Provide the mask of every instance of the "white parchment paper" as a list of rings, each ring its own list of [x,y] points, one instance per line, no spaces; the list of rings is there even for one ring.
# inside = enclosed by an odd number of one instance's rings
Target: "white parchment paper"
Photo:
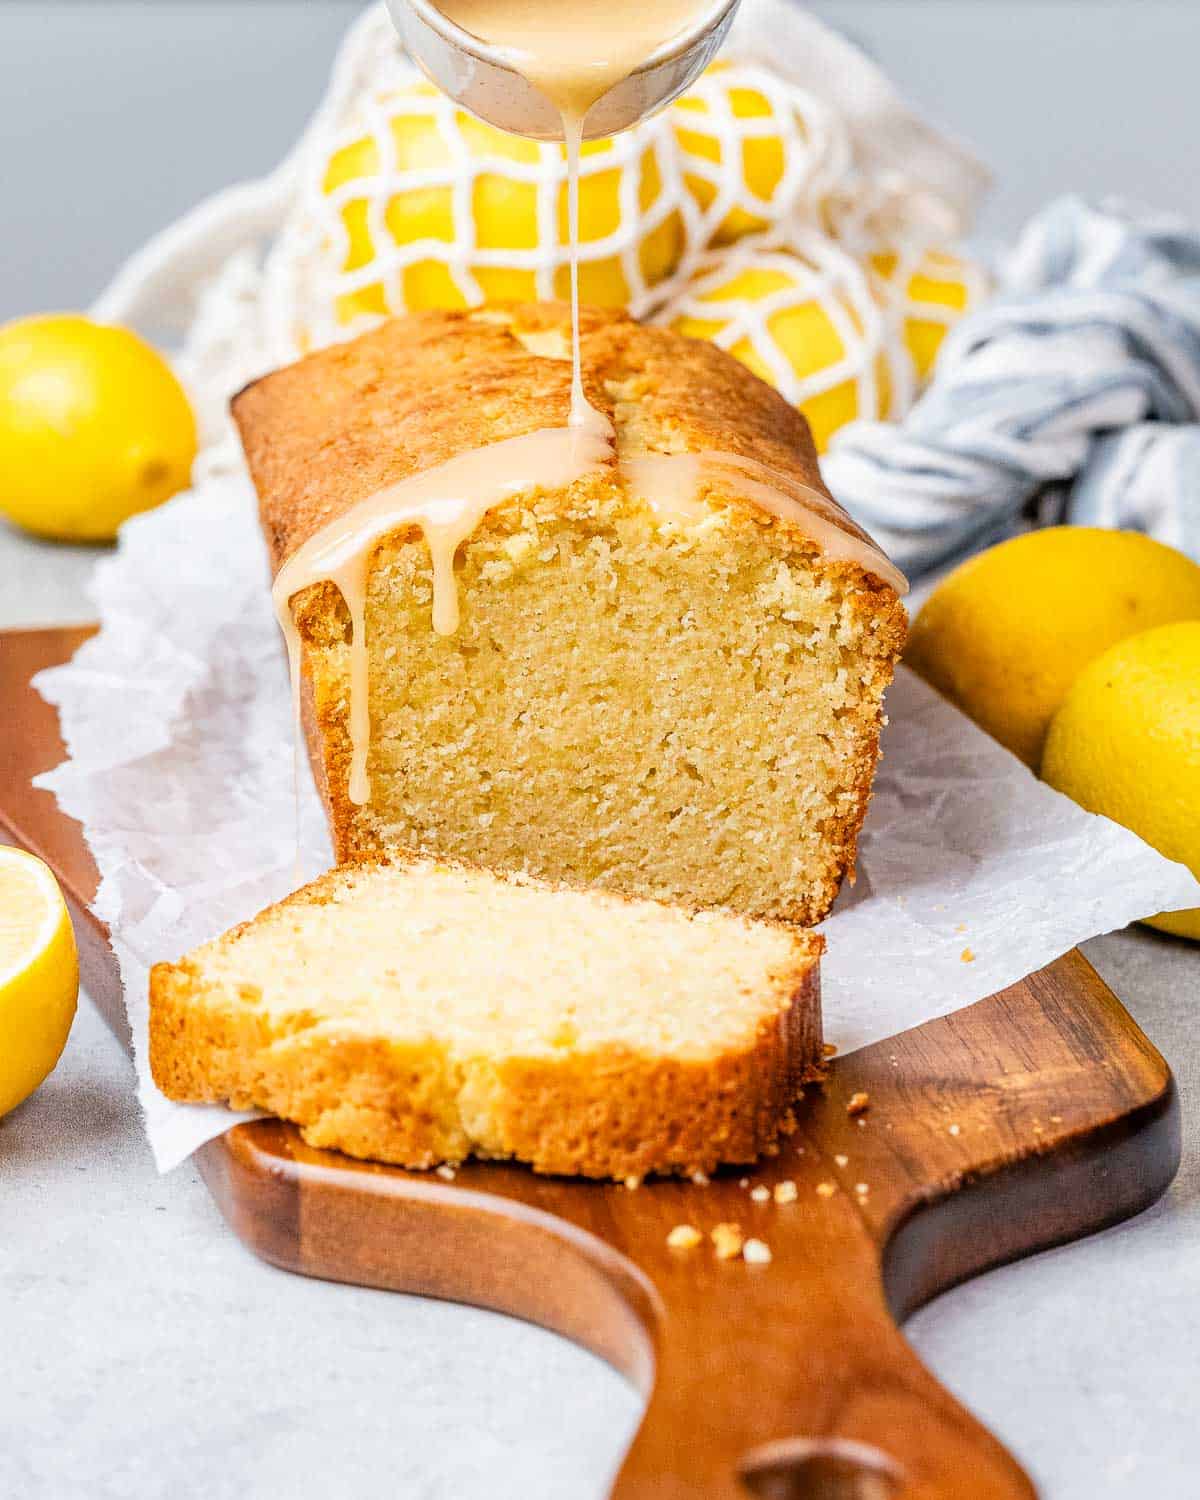
[[[222,1108],[172,1105],[152,1085],[146,1059],[148,969],[252,915],[293,888],[294,834],[291,719],[284,653],[269,604],[267,563],[249,482],[234,466],[123,529],[118,553],[98,567],[92,589],[103,629],[66,665],[41,674],[37,687],[59,709],[69,759],[39,780],[82,825],[102,875],[95,909],[113,934],[136,1051],[139,1095],[156,1161],[166,1171],[238,1118]],[[889,698],[885,754],[860,848],[859,876],[827,923],[824,986],[827,1035],[848,1051],[978,1000],[1014,982],[1087,938],[1163,909],[1200,904],[1200,883],[1116,824],[1088,814],[1034,779],[1027,769],[914,677],[902,670]],[[331,859],[321,812],[307,770],[302,782],[303,866],[308,877]]]

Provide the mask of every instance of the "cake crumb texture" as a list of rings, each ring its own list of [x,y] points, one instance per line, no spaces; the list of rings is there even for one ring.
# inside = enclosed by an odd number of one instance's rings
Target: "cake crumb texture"
[[[805,1081],[820,1074],[819,937],[782,924],[568,889],[446,862],[400,858],[341,867],[177,963],[156,965],[151,974],[150,1062],[157,1086],[171,1099],[262,1109],[298,1124],[308,1144],[416,1168],[456,1165],[471,1155],[527,1161],[540,1171],[624,1180],[652,1173],[688,1173],[756,1159],[776,1140],[780,1121]]]
[[[372,551],[365,633],[370,657],[371,802],[359,808],[347,799],[350,616],[333,585],[316,585],[292,599],[303,650],[308,744],[340,859],[370,858],[397,847],[567,883],[811,924],[824,918],[852,864],[878,755],[882,700],[904,637],[906,616],[894,590],[855,564],[831,559],[798,527],[766,513],[717,476],[706,482],[704,514],[695,521],[664,520],[622,483],[616,465],[559,490],[527,493],[491,511],[456,555],[461,626],[448,638],[431,630],[432,576],[428,543],[414,526],[384,536]],[[393,322],[258,381],[234,402],[275,569],[322,525],[381,488],[468,450],[568,420],[570,378],[566,309],[550,305],[422,314]],[[719,451],[752,458],[826,495],[804,419],[768,386],[713,345],[588,309],[582,325],[587,398],[614,422],[619,456]]]

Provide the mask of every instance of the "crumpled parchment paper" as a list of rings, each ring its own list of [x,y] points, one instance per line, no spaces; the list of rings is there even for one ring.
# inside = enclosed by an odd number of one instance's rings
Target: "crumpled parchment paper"
[[[39,780],[82,825],[102,876],[95,909],[113,934],[135,1044],[139,1095],[157,1164],[166,1171],[239,1118],[221,1107],[172,1105],[153,1086],[146,1057],[148,969],[252,915],[293,888],[295,852],[292,725],[284,652],[270,606],[267,562],[249,481],[234,469],[125,526],[117,555],[98,566],[92,589],[103,630],[68,664],[41,674],[36,686],[59,709],[69,759]],[[1086,813],[1053,791],[911,674],[902,670],[889,696],[885,753],[860,846],[859,874],[825,925],[824,993],[827,1035],[845,1052],[970,1004],[1018,980],[1086,939],[1160,910],[1200,904],[1200,883],[1117,824]],[[301,783],[302,867],[308,879],[331,861],[322,815],[306,766]]]

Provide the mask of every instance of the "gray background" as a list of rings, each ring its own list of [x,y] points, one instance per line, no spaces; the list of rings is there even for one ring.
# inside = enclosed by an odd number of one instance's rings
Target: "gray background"
[[[0,1],[0,131],[4,252],[0,264],[0,317],[89,301],[124,257],[156,229],[213,189],[269,169],[285,151],[320,95],[335,42],[358,7],[340,0],[144,0],[140,3],[67,0]],[[985,233],[1008,232],[1049,197],[1064,190],[1130,195],[1199,215],[1197,65],[1200,58],[1200,5],[1194,0],[821,0],[812,7],[860,38],[927,114],[973,142],[997,173],[997,191],[981,226]]]
[[[156,1178],[138,1128],[126,1059],[85,1004],[61,1067],[38,1095],[0,1125],[0,1496],[50,1500],[339,1500],[385,1492],[408,1500],[580,1500],[600,1496],[636,1419],[637,1400],[613,1373],[560,1340],[489,1314],[294,1279],[258,1263],[225,1231],[192,1168]],[[337,3],[50,3],[0,4],[0,317],[89,301],[130,249],[206,192],[274,164],[316,100],[335,41],[356,7]],[[1192,1148],[1168,1200],[1131,1225],[975,1281],[917,1315],[908,1332],[928,1363],[1027,1463],[1050,1500],[1194,1500],[1200,1489],[1193,1434],[1200,1377],[1200,1155]],[[1200,56],[1200,4],[1151,0],[831,0],[817,8],[857,33],[933,116],[973,140],[997,171],[999,185],[983,229],[1001,235],[1055,191],[1119,192],[1200,216],[1196,66]],[[1200,964],[1196,949],[1143,931],[1093,942],[1090,955],[1176,1067],[1188,1122],[1200,1117],[1200,1055],[1196,1046]],[[81,587],[94,553],[39,546],[0,528],[0,626],[87,618]]]

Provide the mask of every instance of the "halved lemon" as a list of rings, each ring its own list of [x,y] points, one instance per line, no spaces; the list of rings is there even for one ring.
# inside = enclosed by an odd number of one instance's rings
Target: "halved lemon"
[[[18,849],[0,845],[0,1116],[5,1115],[35,1091],[57,1064],[67,1040],[76,1009],[79,984],[77,952],[72,927],[62,893],[51,871],[42,861]]]

